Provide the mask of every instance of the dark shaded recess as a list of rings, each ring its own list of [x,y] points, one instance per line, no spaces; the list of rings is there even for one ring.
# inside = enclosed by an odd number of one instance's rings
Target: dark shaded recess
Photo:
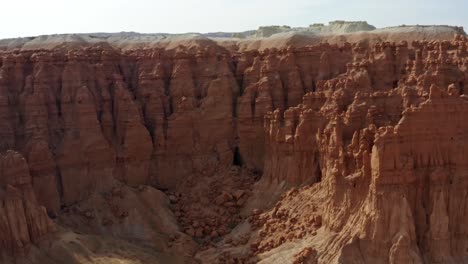
[[[63,182],[61,172],[59,167],[57,165],[55,169],[56,175],[56,183],[57,189],[59,193],[61,199],[63,199],[64,194],[63,189]],[[56,154],[54,152],[54,158],[57,158]]]
[[[236,95],[234,95],[232,101],[232,117],[236,118],[238,114],[237,113],[237,106],[238,96]]]
[[[239,149],[238,147],[235,147],[233,151],[233,165],[236,166],[242,166],[243,164],[242,158],[240,154]]]
[[[167,194],[167,192],[170,190],[167,188],[157,187],[158,190]]]
[[[254,170],[251,170],[252,175],[254,180],[256,181],[260,180],[260,179],[262,176],[263,172],[261,170],[257,169],[252,169]]]
[[[314,161],[315,164],[317,164],[315,169],[315,173],[314,174],[316,178],[316,182],[321,182],[322,180],[322,174],[319,158],[318,152],[315,156]]]
[[[322,172],[319,165],[318,167],[317,165],[316,172],[317,182],[321,182],[322,180]]]
[[[54,219],[58,218],[57,217],[57,214],[55,212],[47,210],[47,215],[48,213],[49,218]]]
[[[251,115],[253,119],[255,115],[256,106],[255,101],[255,100],[257,97],[258,95],[256,90],[252,99],[250,103],[251,103]]]

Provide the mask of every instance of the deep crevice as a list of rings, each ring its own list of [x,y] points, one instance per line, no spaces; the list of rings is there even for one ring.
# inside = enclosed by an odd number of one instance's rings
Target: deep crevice
[[[315,171],[314,175],[316,179],[316,182],[321,182],[322,180],[322,172],[319,159],[319,155],[320,154],[316,153],[314,158],[314,162],[316,165]]]
[[[233,165],[236,166],[242,166],[243,164],[242,158],[240,154],[239,148],[236,146],[233,151]]]

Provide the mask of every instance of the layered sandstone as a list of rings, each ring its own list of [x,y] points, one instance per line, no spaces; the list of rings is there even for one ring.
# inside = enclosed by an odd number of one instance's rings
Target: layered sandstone
[[[284,263],[284,259],[293,263],[466,263],[468,236],[464,223],[466,217],[467,113],[468,46],[466,37],[458,36],[452,41],[383,42],[373,45],[362,43],[328,44],[257,51],[233,52],[211,41],[171,48],[120,50],[103,43],[85,48],[63,47],[51,50],[19,50],[0,53],[0,110],[1,156],[0,193],[4,212],[0,232],[0,250],[8,256],[26,254],[30,245],[43,249],[41,239],[54,234],[57,224],[78,233],[138,241],[157,250],[175,255],[185,251],[187,257],[193,257],[199,245],[197,257],[203,261]],[[167,191],[169,198],[152,187]]]
[[[316,90],[315,81],[346,71],[346,63],[353,58],[351,47],[322,45],[307,48],[233,54],[218,46],[207,47],[196,51],[187,51],[182,48],[174,50],[136,50],[122,53],[104,46],[99,46],[80,50],[32,51],[2,54],[0,87],[3,95],[2,123],[4,136],[2,150],[14,149],[22,152],[29,161],[33,178],[38,177],[36,186],[39,198],[51,210],[57,210],[60,203],[69,204],[82,200],[92,192],[105,189],[111,179],[116,178],[132,186],[151,183],[163,188],[173,187],[185,177],[195,173],[212,174],[217,167],[225,168],[233,163],[234,152],[238,152],[247,167],[261,171],[263,167],[264,145],[263,118],[266,113],[275,109],[284,110],[299,103],[306,92]]]
[[[22,255],[27,252],[32,243],[38,242],[43,236],[54,232],[56,228],[54,223],[49,219],[45,208],[38,203],[32,183],[32,178],[29,173],[29,168],[25,158],[16,152],[9,151],[0,156],[0,202],[0,249],[1,255]]]
[[[276,258],[260,254],[266,250],[277,256],[293,256],[281,245],[291,243],[301,250],[300,240],[323,250],[318,257],[320,263],[465,263],[468,255],[462,249],[467,237],[459,219],[466,219],[464,198],[466,164],[465,145],[467,100],[464,94],[466,79],[465,39],[461,37],[452,42],[424,43],[411,43],[411,49],[406,43],[377,45],[348,66],[346,74],[318,84],[318,90],[304,96],[302,104],[282,112],[277,110],[267,115],[265,125],[268,149],[262,181],[268,181],[270,186],[285,181],[291,186],[313,183],[312,187],[301,189],[299,193],[307,198],[282,198],[274,209],[261,215],[260,224],[253,222],[253,230],[259,228],[259,238],[252,236],[253,252],[270,264]],[[320,233],[306,234],[314,228],[300,226],[314,221],[317,214],[322,215],[324,228]],[[300,202],[312,198],[321,200],[323,204]],[[280,210],[285,219],[277,221]],[[298,224],[303,231],[295,235]],[[323,238],[322,232],[328,233],[330,238]],[[296,206],[312,206],[307,210]],[[264,236],[272,238],[265,242]]]

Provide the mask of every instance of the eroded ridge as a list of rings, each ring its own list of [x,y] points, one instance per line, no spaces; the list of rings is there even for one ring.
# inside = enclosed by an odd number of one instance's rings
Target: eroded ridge
[[[151,247],[174,262],[197,258],[203,262],[321,263],[439,263],[467,261],[466,201],[467,127],[465,120],[468,109],[465,85],[468,78],[467,39],[462,35],[450,41],[385,42],[370,46],[364,43],[337,45],[324,44],[295,48],[234,52],[210,42],[199,45],[162,49],[119,50],[104,44],[75,49],[66,46],[52,50],[9,51],[0,53],[0,124],[2,160],[0,187],[5,215],[1,247],[7,259],[14,255],[29,258],[49,252],[44,261],[56,264],[68,258],[38,241],[53,236],[56,240],[54,250],[69,240],[78,241],[90,262],[108,257],[101,247],[137,240],[142,246],[133,260],[161,260],[161,255],[146,250]],[[92,236],[110,237],[118,242],[104,242]],[[87,262],[71,256],[77,264]],[[30,245],[38,251],[22,250]],[[65,247],[72,256],[76,249]],[[125,250],[114,254],[125,256]]]

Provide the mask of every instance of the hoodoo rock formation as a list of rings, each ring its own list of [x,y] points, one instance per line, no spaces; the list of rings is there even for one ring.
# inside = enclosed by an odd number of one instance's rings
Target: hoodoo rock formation
[[[327,44],[237,51],[207,40],[184,43],[171,48],[120,49],[105,42],[76,48],[65,44],[51,49],[19,49],[0,52],[0,263],[122,263],[228,263],[468,263],[468,39],[462,34],[451,40],[397,42]]]
[[[38,242],[41,237],[49,233],[54,232],[56,228],[54,223],[49,218],[45,208],[38,203],[27,163],[25,159],[20,153],[9,151],[0,157],[0,173],[1,177],[0,186],[0,213],[0,239],[0,243],[2,251],[9,255],[24,255],[33,242]]]

